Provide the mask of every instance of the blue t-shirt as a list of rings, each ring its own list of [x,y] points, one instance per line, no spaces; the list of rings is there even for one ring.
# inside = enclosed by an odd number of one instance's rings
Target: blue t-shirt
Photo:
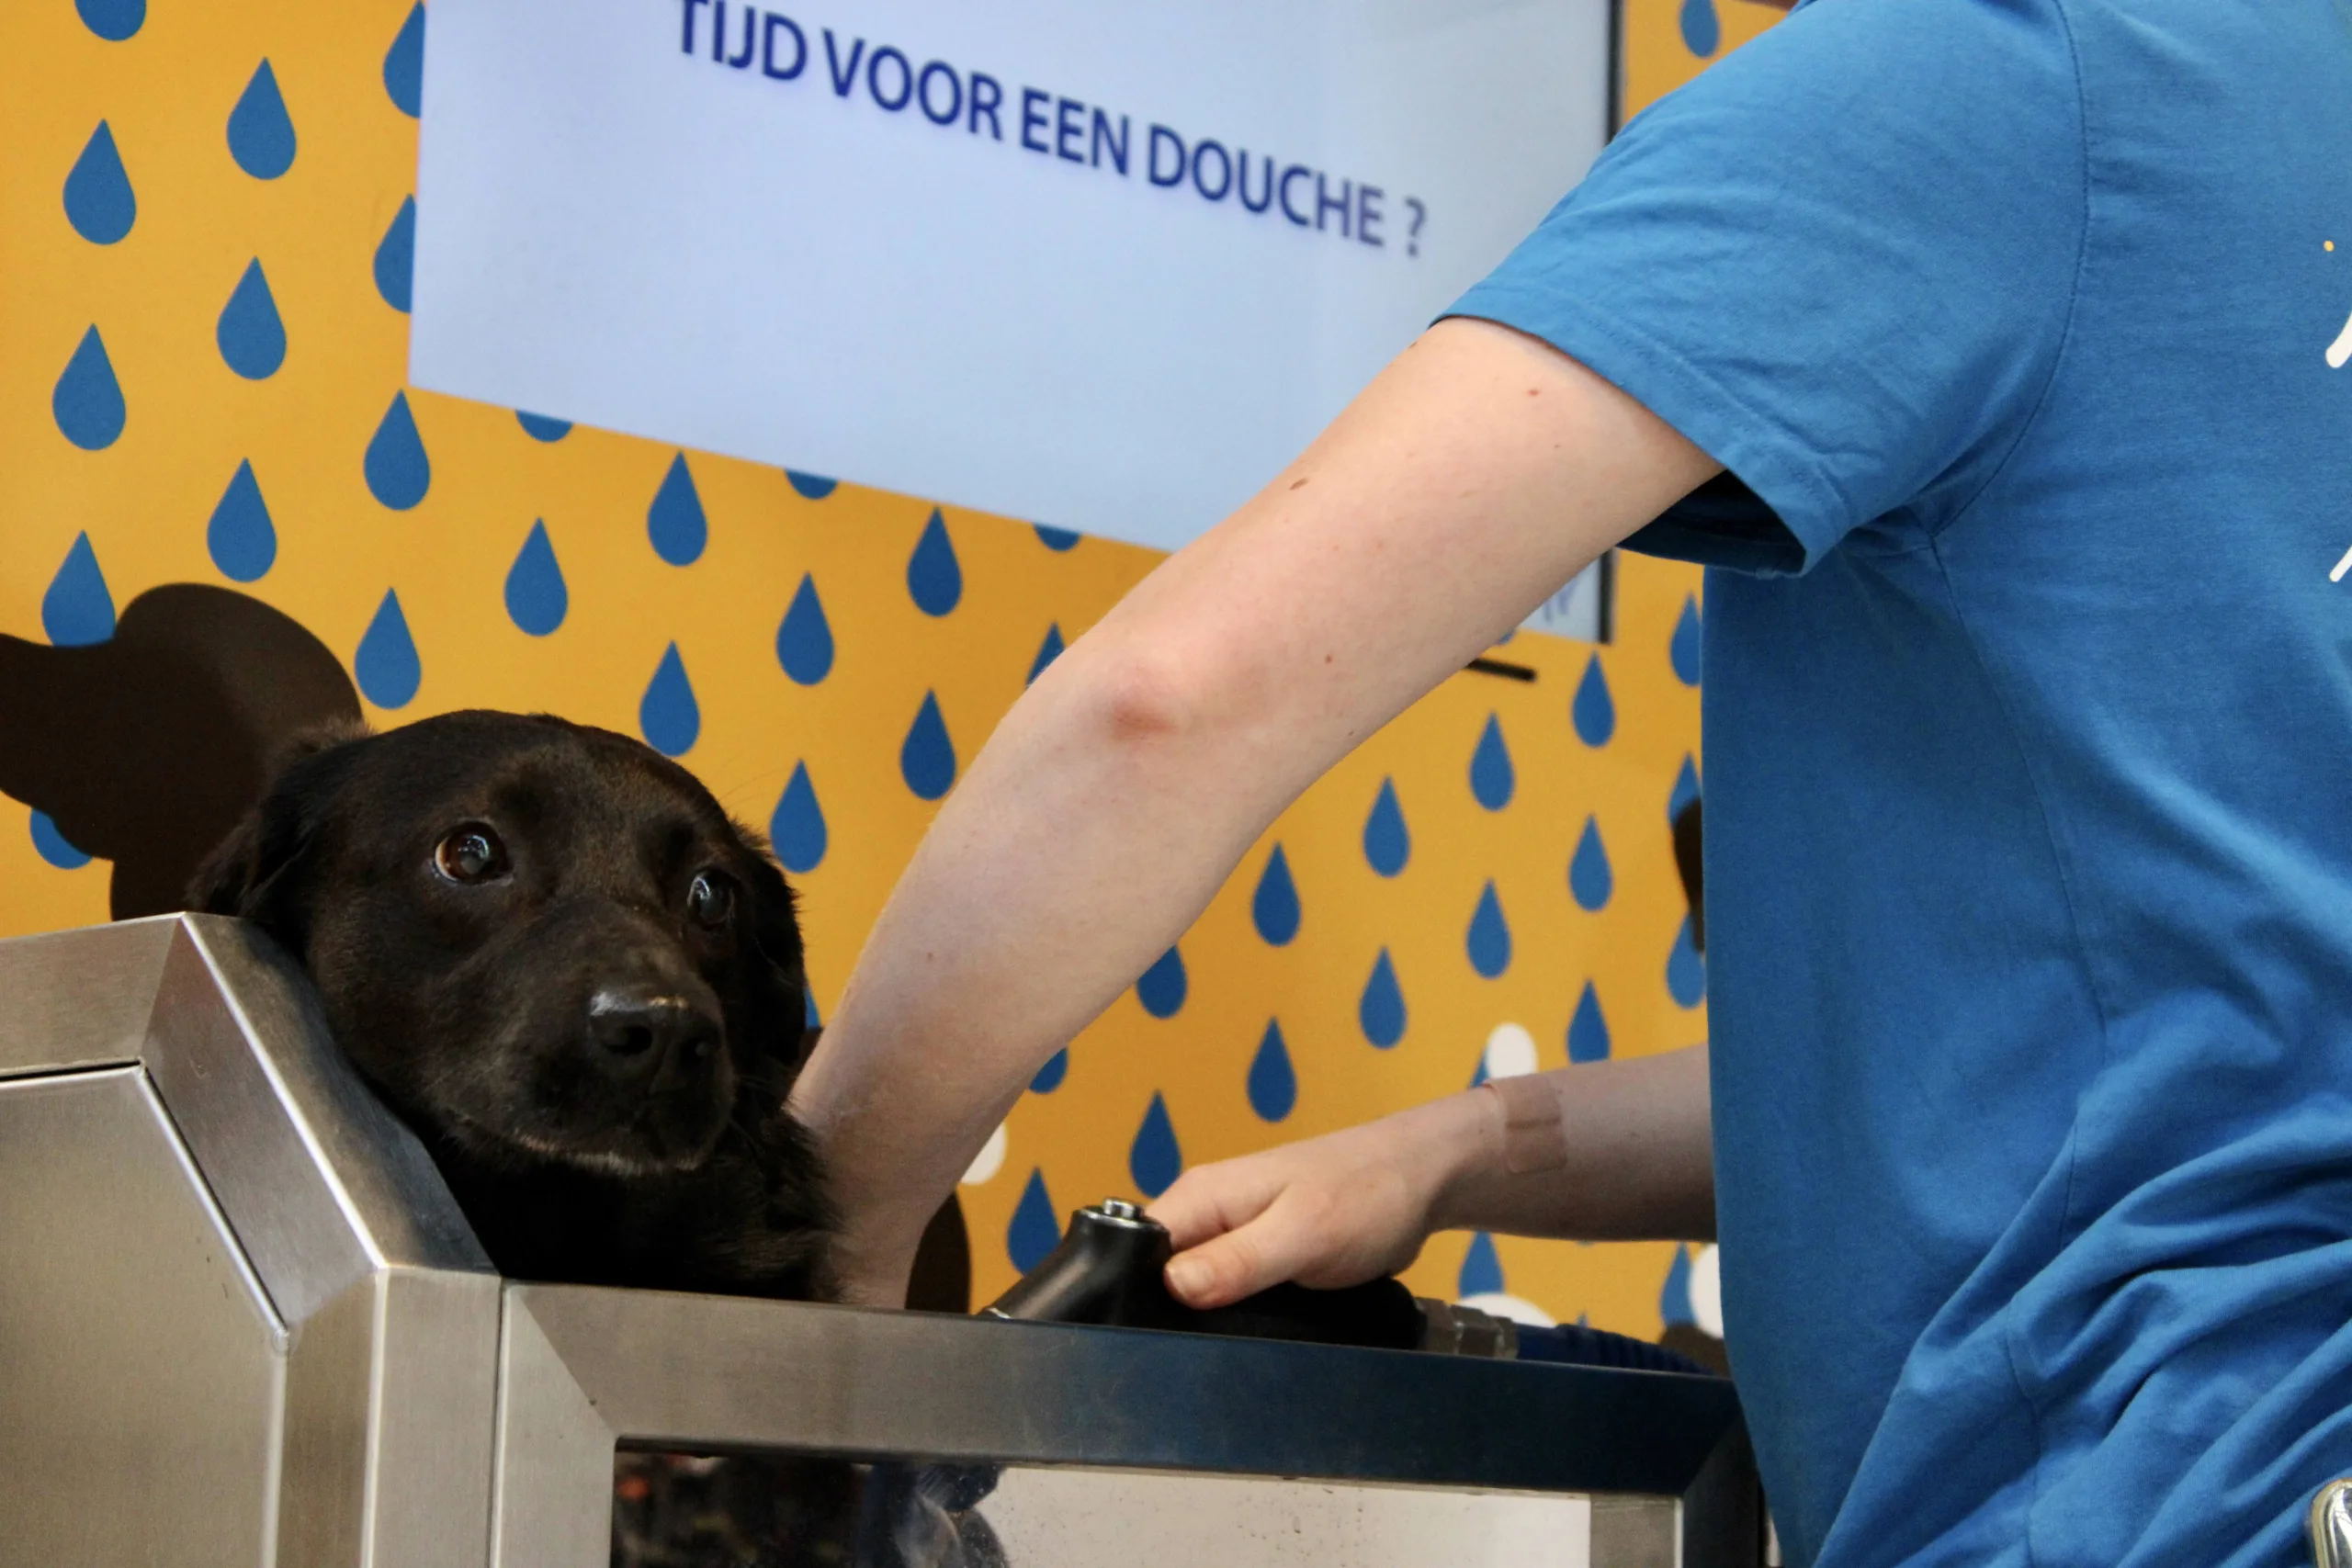
[[[2352,1468],[2352,12],[2339,0],[1816,0],[1634,122],[1535,235],[1456,309],[1542,336],[1650,407],[1731,471],[1634,539],[1635,547],[1707,562],[1704,709],[1716,1162],[1729,1344],[1783,1542],[1797,1564],[2220,1565],[2301,1562],[2301,1513],[2317,1485]]]

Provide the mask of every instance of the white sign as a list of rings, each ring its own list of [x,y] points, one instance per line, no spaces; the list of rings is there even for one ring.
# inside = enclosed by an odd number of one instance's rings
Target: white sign
[[[783,0],[779,10],[732,0],[434,0],[427,35],[410,376],[416,386],[1049,524],[1172,548],[1218,521],[1285,465],[1388,358],[1504,254],[1580,176],[1606,136],[1610,0]]]

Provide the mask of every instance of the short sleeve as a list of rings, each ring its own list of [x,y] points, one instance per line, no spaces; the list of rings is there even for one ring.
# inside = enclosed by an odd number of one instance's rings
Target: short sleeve
[[[2016,444],[2050,381],[2067,325],[2086,220],[2080,91],[2060,0],[1815,0],[1633,121],[1539,229],[1449,313],[1493,320],[1544,339],[1618,386],[1726,467],[1737,482],[1711,488],[1632,540],[1633,545],[1747,570],[1804,570],[1852,531],[1899,511],[1930,532],[1966,505]]]

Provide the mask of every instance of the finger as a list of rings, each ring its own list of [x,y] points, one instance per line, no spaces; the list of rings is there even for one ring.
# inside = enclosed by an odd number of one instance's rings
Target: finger
[[[1165,1269],[1165,1282],[1181,1302],[1200,1310],[1222,1306],[1286,1280],[1313,1260],[1316,1234],[1278,1202],[1262,1215],[1175,1256]]]
[[[1281,1182],[1259,1157],[1246,1156],[1198,1167],[1184,1173],[1161,1197],[1148,1206],[1147,1213],[1170,1230],[1172,1248],[1180,1252],[1249,1223],[1263,1212],[1283,1188]]]

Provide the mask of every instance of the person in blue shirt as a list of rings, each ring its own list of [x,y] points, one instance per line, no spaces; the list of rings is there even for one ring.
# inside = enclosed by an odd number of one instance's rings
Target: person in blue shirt
[[[1324,1139],[1189,1173],[1158,1205],[1183,1245],[1170,1282],[1205,1303],[1286,1277],[1334,1285],[1398,1266],[1440,1225],[1589,1236],[1720,1235],[1728,1346],[1783,1546],[1795,1564],[2245,1565],[2294,1562],[2305,1505],[2352,1461],[2352,28],[2338,0],[1807,0],[1785,22],[1635,120],[1526,243],[1397,361],[1261,496],[1157,571],[1034,684],[942,811],[866,947],[841,1010],[794,1097],[837,1169],[853,1292],[893,1300],[924,1221],[1030,1076],[1178,936],[1277,813],[1329,766],[1614,544],[1704,562],[1711,1050],[1545,1074],[1545,1100],[1475,1092]]]

